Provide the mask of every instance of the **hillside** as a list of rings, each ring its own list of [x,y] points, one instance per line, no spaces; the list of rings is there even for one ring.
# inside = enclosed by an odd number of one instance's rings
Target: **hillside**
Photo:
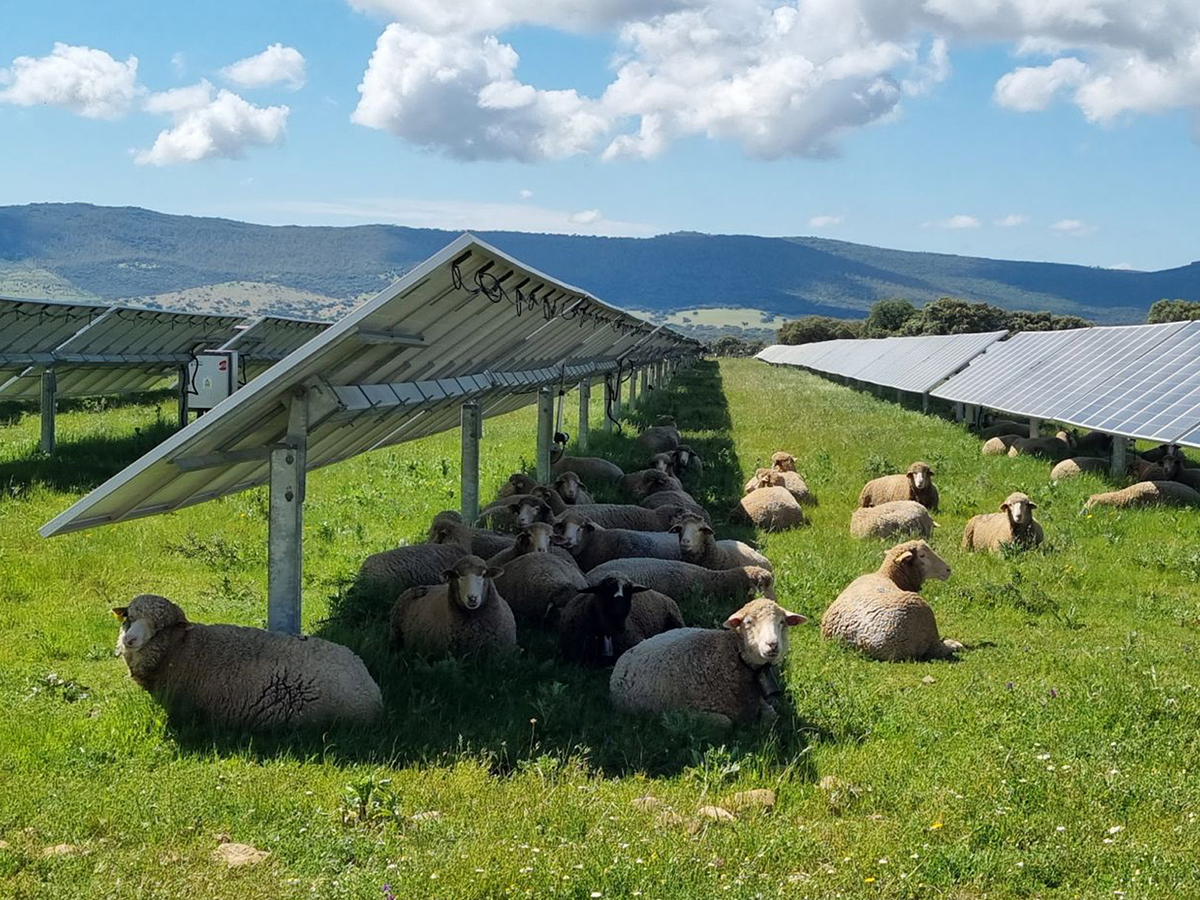
[[[948,294],[1014,309],[1042,309],[1079,315],[1106,323],[1143,321],[1149,304],[1163,297],[1200,299],[1200,263],[1160,272],[1132,272],[1048,263],[1020,262],[893,250],[824,239],[676,233],[649,238],[613,238],[507,232],[477,232],[485,240],[614,304],[659,312],[711,307],[742,307],[787,316],[817,313],[846,317],[860,316],[877,298],[903,296],[919,303]],[[208,306],[224,304],[226,287],[242,307],[248,282],[277,286],[262,297],[249,291],[257,310],[327,316],[348,302],[377,290],[452,240],[455,232],[381,225],[346,227],[262,226],[221,219],[167,215],[139,208],[107,208],[77,203],[0,207],[0,293],[22,296],[76,296],[133,300],[167,305],[160,295]]]

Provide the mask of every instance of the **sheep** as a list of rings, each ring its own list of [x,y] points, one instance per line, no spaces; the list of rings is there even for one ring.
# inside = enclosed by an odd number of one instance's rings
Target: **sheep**
[[[583,504],[590,504],[595,502],[585,487],[577,473],[568,471],[561,474],[553,481],[552,486],[568,505]]]
[[[588,582],[580,568],[564,549],[553,547],[554,552],[531,552],[514,558],[505,564],[502,575],[495,578],[496,589],[508,604],[518,621],[533,624],[547,624],[553,621],[557,614]]]
[[[451,510],[438,513],[432,521],[428,534],[428,542],[435,544],[460,544],[467,548],[468,552],[486,558],[512,547],[515,537],[472,527],[463,523],[460,513]]]
[[[615,483],[625,473],[620,467],[606,459],[595,457],[582,457],[564,456],[560,454],[552,454],[551,470],[556,476],[568,471],[574,472],[586,483],[596,484],[605,483]]]
[[[1085,510],[1090,510],[1096,506],[1112,506],[1120,508],[1130,508],[1157,505],[1186,506],[1200,506],[1200,492],[1186,485],[1172,481],[1141,481],[1117,491],[1095,494],[1090,497],[1085,505]]]
[[[913,500],[900,500],[880,504],[873,507],[862,507],[853,511],[850,524],[850,534],[857,538],[893,538],[905,535],[930,538],[936,524],[925,506]]]
[[[1179,473],[1183,470],[1179,457],[1172,455],[1165,455],[1156,463],[1151,463],[1139,458],[1131,459],[1127,467],[1127,471],[1134,481],[1179,481]]]
[[[639,500],[653,493],[664,491],[683,491],[683,486],[679,479],[665,471],[655,468],[650,468],[637,471],[623,476],[619,481],[619,487],[625,493]]]
[[[1092,431],[1082,436],[1073,431],[1075,449],[1081,452],[1086,456],[1097,454],[1107,454],[1111,453],[1113,442],[1113,435],[1098,431]]]
[[[672,710],[690,710],[707,715],[714,722],[726,726],[735,722],[748,724],[776,717],[770,702],[781,692],[773,668],[782,664],[788,649],[787,629],[807,621],[804,616],[787,611],[772,600],[759,598],[743,605],[724,622],[724,629],[681,628],[661,633],[634,646],[619,658],[610,679],[610,699],[617,711],[656,715]]]
[[[677,535],[680,557],[684,561],[710,569],[725,569],[742,566],[757,566],[769,571],[773,570],[770,562],[765,556],[744,543],[736,540],[716,540],[713,529],[702,517],[689,513],[679,517],[671,528],[671,532]]]
[[[568,549],[582,571],[588,571],[612,559],[648,557],[662,559],[677,560],[681,558],[679,542],[674,534],[601,527],[587,517],[570,510],[555,518],[553,539],[556,545]]]
[[[817,500],[802,477],[797,471],[795,457],[789,453],[781,451],[772,454],[772,471],[782,476],[782,481],[781,485],[789,490],[799,503],[807,505],[817,505]]]
[[[657,453],[650,457],[646,468],[656,470],[672,476],[675,474],[674,463],[675,457],[674,452],[670,453]]]
[[[605,667],[613,665],[628,649],[654,635],[685,626],[677,603],[668,596],[618,576],[607,576],[594,586],[585,586],[563,609],[559,623],[559,656],[567,661],[589,666]]]
[[[523,527],[535,521],[552,522],[554,517],[570,510],[577,512],[605,528],[621,528],[640,531],[667,531],[676,516],[685,510],[677,506],[667,505],[651,509],[633,505],[619,504],[578,504],[574,506],[567,506],[555,490],[540,486],[534,494],[526,497],[509,498],[510,507],[515,513],[519,525]]]
[[[638,448],[650,454],[660,453],[669,453],[677,448],[680,442],[676,420],[671,416],[660,415],[656,419],[655,425],[647,428],[637,437],[635,443]]]
[[[895,546],[886,552],[883,563],[878,571],[860,576],[844,589],[825,612],[821,622],[822,636],[826,639],[843,641],[874,659],[888,661],[948,658],[964,648],[956,641],[940,638],[932,608],[917,592],[928,578],[944,580],[950,576],[950,567],[922,540],[912,540]]]
[[[242,729],[259,730],[299,726],[326,727],[336,724],[370,724],[382,711],[381,692],[360,658],[348,648],[325,640],[226,624],[202,624],[189,622],[181,608],[166,598],[148,593],[135,596],[128,605],[112,611],[122,621],[115,651],[126,662],[131,678],[172,714],[195,713],[214,724]]]
[[[709,514],[692,495],[685,491],[663,491],[651,494],[641,501],[640,505],[648,509],[656,509],[666,506],[676,506],[687,512],[693,513],[700,516],[711,525],[711,518]]]
[[[783,473],[770,468],[757,468],[755,474],[744,484],[744,494],[749,494],[758,489],[770,487],[785,487],[786,482],[784,478]]]
[[[858,507],[870,507],[898,500],[915,500],[931,511],[936,511],[939,500],[938,488],[933,483],[934,473],[925,462],[914,462],[908,468],[905,473],[885,476],[871,480],[861,490],[858,502]]]
[[[988,439],[981,445],[981,455],[995,455],[1004,456],[1008,454],[1009,450],[1012,446],[1021,436],[1016,435],[999,435]]]
[[[1191,469],[1180,466],[1177,470],[1175,476],[1171,479],[1177,482],[1192,488],[1192,489],[1200,491],[1200,470]]]
[[[467,555],[443,573],[444,583],[439,585],[415,587],[403,592],[393,607],[389,642],[393,651],[403,645],[419,652],[435,655],[447,654],[472,655],[513,649],[517,645],[514,614],[493,581],[505,573],[503,569],[491,567],[481,558]]]
[[[470,553],[469,547],[457,543],[447,544],[424,544],[401,547],[370,555],[360,566],[354,585],[354,592],[374,601],[380,601],[390,606],[400,593],[413,586],[430,586],[442,583],[444,572]]]
[[[500,488],[497,494],[497,500],[520,494],[527,494],[537,485],[537,481],[526,473],[513,473]]]
[[[549,553],[558,557],[569,563],[574,564],[574,560],[568,552],[552,544],[553,527],[550,523],[536,522],[524,528],[516,537],[512,545],[487,559],[489,566],[503,567],[516,558],[532,553]]]
[[[986,427],[979,429],[977,433],[982,439],[986,440],[997,437],[1009,436],[1029,438],[1029,425],[1006,420],[1000,420]]]
[[[681,444],[672,452],[674,474],[681,478],[687,476],[698,479],[703,475],[703,462],[700,456],[689,445]]]
[[[966,524],[962,544],[963,549],[999,551],[1005,546],[1012,545],[1028,548],[1040,545],[1044,538],[1042,526],[1033,518],[1033,511],[1038,506],[1024,492],[1012,492],[1000,506],[1000,512],[973,516]]]
[[[1043,456],[1058,461],[1069,457],[1074,447],[1074,436],[1064,431],[1059,431],[1054,437],[1018,438],[1009,447],[1008,456],[1014,458],[1023,455],[1032,455]]]
[[[1055,481],[1078,476],[1085,473],[1101,474],[1107,472],[1110,466],[1108,459],[1093,457],[1081,456],[1068,458],[1057,463],[1051,470],[1051,480]]]
[[[707,569],[687,562],[642,558],[611,560],[587,572],[588,583],[594,585],[607,575],[622,575],[678,600],[695,592],[718,603],[741,604],[760,595],[774,598],[774,576],[768,569],[755,566],[744,566],[721,570]]]
[[[767,531],[780,531],[809,524],[803,511],[793,495],[785,487],[764,487],[755,490],[741,498],[740,502],[731,513],[731,517],[748,521],[755,526]]]

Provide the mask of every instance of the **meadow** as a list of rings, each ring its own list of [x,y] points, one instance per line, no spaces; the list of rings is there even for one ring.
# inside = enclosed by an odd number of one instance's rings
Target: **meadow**
[[[698,363],[634,414],[621,435],[594,434],[591,450],[631,464],[633,426],[669,410],[707,465],[699,497],[712,510],[720,535],[755,540],[774,563],[781,603],[811,619],[792,633],[783,713],[772,726],[713,733],[687,715],[635,721],[608,709],[606,676],[555,663],[547,638],[526,633],[520,658],[487,664],[388,654],[382,621],[346,603],[353,574],[368,553],[422,539],[431,516],[458,503],[458,434],[453,432],[361,457],[310,475],[305,526],[305,630],[347,643],[361,654],[383,689],[387,714],[375,728],[251,739],[169,720],[112,655],[117,626],[108,609],[143,591],[171,596],[195,620],[261,625],[265,617],[266,491],[256,490],[172,514],[44,541],[35,529],[170,432],[171,398],[73,405],[59,414],[60,454],[51,460],[37,454],[38,416],[24,409],[0,412],[0,897],[641,898],[1140,898],[1200,896],[1200,659],[1200,517],[1188,510],[1080,511],[1086,497],[1106,484],[1093,475],[1051,486],[1044,461],[979,456],[979,441],[959,425],[801,372],[740,360]],[[819,615],[847,582],[878,565],[885,543],[850,539],[847,526],[861,483],[921,458],[933,465],[943,502],[932,544],[953,568],[951,579],[924,587],[943,634],[967,645],[959,662],[879,664],[820,640]],[[766,536],[724,522],[747,477],[777,449],[789,450],[819,499],[810,528]],[[1048,540],[1039,550],[991,557],[958,549],[964,522],[1020,488],[1034,497]],[[531,408],[485,423],[482,494],[491,497],[509,473],[532,464],[535,413]],[[754,787],[776,791],[776,807],[722,824],[697,824],[694,810]],[[270,852],[259,864],[230,869],[213,852],[229,839]],[[729,611],[689,597],[683,609],[691,624],[716,626]],[[649,794],[680,814],[667,817],[632,801]]]

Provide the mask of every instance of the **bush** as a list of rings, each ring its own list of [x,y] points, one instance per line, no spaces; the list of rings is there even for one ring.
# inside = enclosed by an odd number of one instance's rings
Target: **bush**
[[[857,338],[863,336],[863,322],[859,320],[846,320],[823,316],[810,315],[786,322],[778,329],[777,336],[778,343],[793,345],[837,339]]]

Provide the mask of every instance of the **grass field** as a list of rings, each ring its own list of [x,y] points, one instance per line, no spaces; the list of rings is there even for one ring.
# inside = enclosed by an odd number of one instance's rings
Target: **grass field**
[[[0,897],[342,897],[395,898],[598,897],[1166,898],[1200,896],[1200,523],[1195,511],[1078,512],[1101,481],[1090,477],[1052,487],[1045,462],[980,456],[978,442],[958,426],[801,373],[743,360],[697,365],[637,416],[672,409],[707,465],[704,490],[722,536],[755,537],[721,523],[749,473],[779,448],[791,451],[820,499],[811,527],[759,541],[775,565],[781,602],[813,620],[794,631],[786,678],[789,707],[773,727],[712,734],[684,715],[639,722],[609,712],[605,677],[550,661],[548,640],[530,634],[521,659],[488,665],[387,655],[379,620],[356,623],[337,615],[349,580],[366,554],[420,537],[434,512],[457,505],[458,434],[451,433],[349,461],[310,477],[305,528],[305,629],[348,643],[361,653],[384,690],[387,715],[374,729],[250,740],[169,721],[112,656],[117,627],[107,610],[146,590],[168,595],[198,621],[264,622],[265,493],[257,490],[181,512],[43,542],[35,528],[168,433],[172,401],[72,408],[59,416],[61,454],[54,462],[37,456],[38,417],[10,410],[0,416]],[[943,499],[934,545],[954,569],[950,581],[926,586],[943,634],[969,647],[959,663],[881,664],[823,643],[815,626],[825,605],[854,577],[877,566],[884,544],[850,539],[847,522],[862,482],[919,458],[933,464]],[[1043,550],[1001,557],[969,555],[958,549],[963,524],[1016,488],[1033,495],[1048,538]],[[492,495],[507,473],[531,462],[535,414],[529,409],[486,424],[483,495]],[[759,786],[778,791],[774,812],[742,815],[735,824],[688,827],[695,808]],[[226,838],[271,852],[260,864],[231,870],[212,856]],[[693,624],[715,625],[728,611],[694,599],[684,611]],[[631,804],[649,793],[686,819],[675,825]],[[598,435],[594,446],[630,462],[630,439]]]

